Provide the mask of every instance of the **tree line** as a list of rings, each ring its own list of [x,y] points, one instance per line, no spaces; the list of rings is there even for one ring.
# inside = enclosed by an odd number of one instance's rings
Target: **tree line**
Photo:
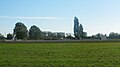
[[[66,34],[66,37],[64,33],[58,33],[60,32],[56,33],[48,32],[44,32],[39,29],[40,28],[34,25],[31,26],[29,30],[27,28],[24,23],[20,22],[17,22],[15,25],[14,29],[13,30],[13,34],[8,33],[6,38],[5,39],[4,35],[0,34],[0,39],[4,39],[13,40],[11,39],[16,40],[20,39],[23,40],[52,40],[67,39],[78,39],[76,40],[83,39],[101,39],[101,36],[104,34],[100,33],[90,36],[87,36],[87,32],[84,31],[83,25],[79,23],[79,19],[76,17],[74,17],[74,28],[73,26],[74,30],[74,36],[73,36],[70,34]],[[111,32],[108,37],[105,33],[105,36],[109,39],[120,39],[120,34],[118,33]]]
[[[44,32],[39,29],[39,27],[35,26],[36,25],[31,26],[29,30],[27,30],[27,28],[23,23],[19,22],[17,23],[16,23],[14,28],[13,31],[14,29],[13,38],[15,40],[19,40],[17,39],[26,40],[42,40],[40,39],[45,40],[53,40],[51,39],[57,40],[65,37],[64,33],[56,33],[58,35],[54,35],[56,34],[51,32]]]

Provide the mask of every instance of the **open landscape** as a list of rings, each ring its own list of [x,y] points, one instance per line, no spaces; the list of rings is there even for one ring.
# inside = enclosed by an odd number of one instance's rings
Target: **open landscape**
[[[120,67],[120,0],[0,0],[0,67]]]
[[[88,67],[119,67],[120,65],[120,42],[93,42],[85,43],[87,42],[73,43],[17,43],[11,42],[13,43],[0,43],[0,66],[3,67],[81,67],[85,66]]]

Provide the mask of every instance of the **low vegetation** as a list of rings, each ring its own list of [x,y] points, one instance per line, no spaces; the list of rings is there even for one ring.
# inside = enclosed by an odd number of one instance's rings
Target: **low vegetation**
[[[86,67],[90,66],[91,67],[119,67],[120,65],[120,43],[110,43],[106,42],[108,43],[0,43],[0,66],[5,67],[79,67],[81,66]]]

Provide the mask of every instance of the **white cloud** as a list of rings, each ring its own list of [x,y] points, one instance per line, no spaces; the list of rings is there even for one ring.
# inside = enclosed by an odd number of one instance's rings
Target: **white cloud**
[[[27,17],[23,16],[15,16],[17,17],[13,16],[0,16],[0,19],[31,19],[35,20],[33,19],[45,20],[52,20],[61,19],[58,17],[29,17],[25,16]]]

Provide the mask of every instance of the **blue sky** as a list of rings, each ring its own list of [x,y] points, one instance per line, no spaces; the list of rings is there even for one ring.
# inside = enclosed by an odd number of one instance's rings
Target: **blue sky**
[[[90,35],[99,33],[108,34],[111,32],[116,32],[120,33],[120,0],[0,0],[0,33],[4,34],[9,32],[12,33],[13,31],[14,26],[16,22],[22,22],[26,25],[29,30],[30,26],[35,25],[39,27],[42,31],[50,31],[66,32],[73,33],[73,21],[75,16],[78,17],[79,21],[83,26],[85,31]]]

